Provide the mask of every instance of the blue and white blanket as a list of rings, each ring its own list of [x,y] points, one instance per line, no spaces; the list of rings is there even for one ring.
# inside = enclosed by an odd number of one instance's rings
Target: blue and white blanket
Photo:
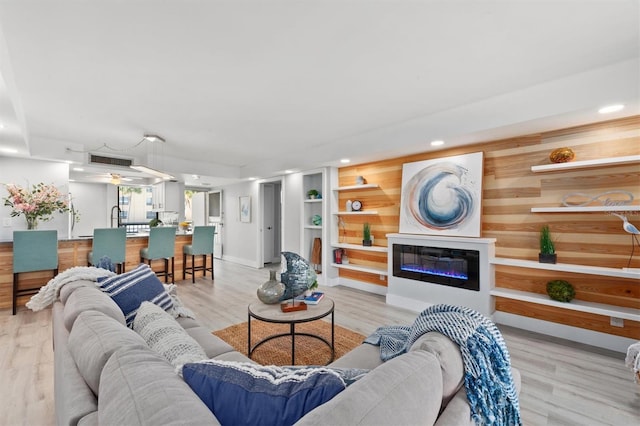
[[[459,345],[465,369],[464,383],[474,422],[479,425],[521,425],[519,403],[510,368],[510,358],[502,335],[493,322],[481,314],[469,308],[442,304],[432,306],[421,312],[412,326],[392,326],[379,328],[364,342],[380,346],[382,360],[386,361],[406,352],[420,336],[431,331],[436,331],[446,336]]]

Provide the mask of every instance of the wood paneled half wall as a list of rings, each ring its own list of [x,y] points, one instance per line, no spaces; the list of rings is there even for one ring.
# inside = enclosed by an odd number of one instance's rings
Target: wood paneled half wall
[[[640,116],[627,118],[482,143],[458,148],[434,151],[339,169],[339,187],[355,185],[358,175],[379,186],[363,190],[340,190],[337,196],[341,211],[348,200],[361,200],[364,210],[375,210],[375,215],[344,215],[338,229],[339,243],[361,244],[363,222],[370,222],[376,246],[387,246],[386,234],[398,232],[403,164],[418,161],[482,151],[484,155],[482,214],[482,237],[496,238],[496,257],[509,260],[495,266],[496,277],[494,297],[496,310],[500,311],[640,340],[640,274],[617,272],[625,267],[640,268],[640,246],[631,260],[632,236],[623,229],[623,220],[605,210],[612,204],[623,204],[629,222],[640,228]],[[556,247],[558,263],[554,270],[540,269],[538,260],[540,228],[549,225]],[[567,280],[575,287],[576,297],[569,305],[551,301],[546,294],[546,282],[556,279]],[[347,250],[351,264],[386,268],[387,253]],[[560,147],[569,147],[576,155],[570,167],[550,170],[539,166],[551,164],[549,153]],[[339,269],[340,277],[354,279],[376,285],[387,285],[377,274]],[[582,209],[560,210],[565,196],[574,193],[568,200],[575,204],[585,204]],[[611,326],[611,316],[623,319],[623,327]],[[607,165],[606,159],[630,157]],[[627,194],[633,194],[631,203]]]

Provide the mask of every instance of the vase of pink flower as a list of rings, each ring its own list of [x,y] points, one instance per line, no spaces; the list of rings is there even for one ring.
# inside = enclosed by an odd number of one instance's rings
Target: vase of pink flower
[[[14,217],[24,215],[26,219],[28,229],[37,229],[39,221],[48,221],[52,219],[52,215],[56,212],[63,213],[70,210],[66,194],[61,193],[54,184],[46,185],[42,182],[31,186],[31,189],[12,184],[5,185],[9,194],[4,200],[4,205],[13,208],[10,216]]]

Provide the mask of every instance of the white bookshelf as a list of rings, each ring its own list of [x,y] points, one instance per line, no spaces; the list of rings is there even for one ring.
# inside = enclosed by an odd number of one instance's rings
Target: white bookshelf
[[[491,260],[491,264],[526,268],[585,274],[625,278],[630,278],[640,280],[640,271],[634,270],[630,270],[619,268],[614,268],[558,263],[554,264],[542,263],[536,261],[496,257]]]
[[[591,160],[577,161],[562,163],[558,163],[534,166],[531,167],[531,171],[535,173],[539,173],[572,170],[592,168],[607,166],[623,165],[628,164],[640,163],[640,155],[633,155],[629,156],[625,156]]]
[[[374,274],[382,275],[386,276],[388,274],[386,269],[380,268],[371,267],[359,265],[348,263],[350,264],[342,264],[332,263],[331,266],[341,269],[351,270],[356,271]]]
[[[365,246],[356,244],[340,243],[331,243],[332,247],[339,248],[355,250],[386,253],[388,249],[384,246]]]

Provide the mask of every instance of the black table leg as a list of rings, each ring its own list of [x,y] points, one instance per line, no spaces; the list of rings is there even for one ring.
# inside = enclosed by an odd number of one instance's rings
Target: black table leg
[[[291,323],[290,328],[291,337],[292,341],[292,364],[290,365],[295,365],[295,323]]]

